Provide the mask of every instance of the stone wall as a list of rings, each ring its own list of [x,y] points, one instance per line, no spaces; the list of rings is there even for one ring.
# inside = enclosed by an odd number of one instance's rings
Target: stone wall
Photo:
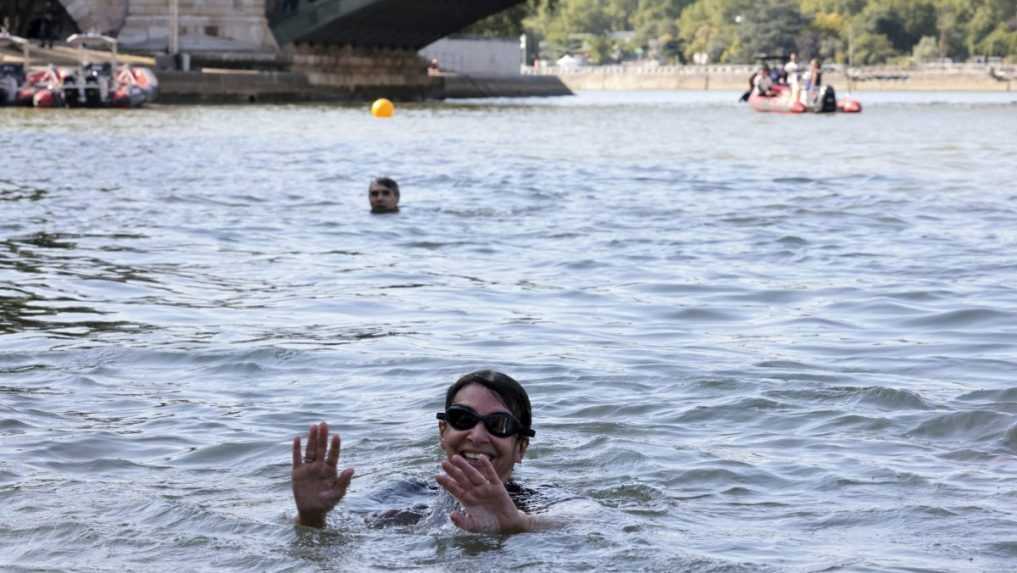
[[[369,97],[375,94],[405,100],[433,98],[436,83],[428,76],[426,60],[412,50],[378,50],[356,49],[346,46],[309,45],[298,44],[293,46],[291,52],[292,70],[305,74],[312,85],[347,93],[352,97]]]
[[[521,97],[534,97],[565,96],[573,94],[557,76],[551,76],[461,75],[444,75],[438,77],[442,82],[442,97],[451,99],[460,98]]]
[[[75,22],[82,32],[95,31],[104,34],[117,34],[122,29],[128,14],[128,0],[60,0],[68,14]]]
[[[317,92],[308,82],[305,75],[291,72],[227,73],[211,73],[172,71],[160,71],[159,76],[160,84],[159,103],[247,103],[318,100],[327,99],[328,94]]]
[[[179,51],[190,53],[267,52],[276,53],[278,49],[265,17],[265,0],[178,0],[179,26]],[[129,0],[122,26],[119,30],[118,37],[122,46],[130,50],[165,51],[169,48],[170,20],[170,0]],[[92,14],[103,13],[102,7],[104,3],[122,3],[128,0],[64,0],[66,5],[72,2],[90,6]]]

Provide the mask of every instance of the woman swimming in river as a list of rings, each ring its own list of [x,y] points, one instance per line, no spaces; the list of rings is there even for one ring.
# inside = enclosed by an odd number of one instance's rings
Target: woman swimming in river
[[[437,414],[440,445],[447,458],[440,463],[445,473],[436,477],[436,482],[457,500],[462,508],[449,514],[452,521],[458,527],[471,532],[514,533],[533,530],[545,524],[525,511],[522,499],[526,491],[510,480],[514,466],[521,462],[533,437],[531,405],[527,393],[517,381],[506,375],[492,370],[481,370],[463,376],[447,389],[444,411]],[[297,524],[319,528],[326,526],[326,515],[344,498],[354,473],[352,468],[338,470],[341,440],[338,435],[329,436],[328,425],[324,422],[310,427],[306,450],[302,452],[300,436],[293,439],[292,488],[298,512]]]

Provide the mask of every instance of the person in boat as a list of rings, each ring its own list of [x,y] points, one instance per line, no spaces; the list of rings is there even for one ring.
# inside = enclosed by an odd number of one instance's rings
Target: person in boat
[[[791,93],[792,101],[797,101],[800,96],[800,67],[798,61],[798,57],[796,52],[791,52],[788,59],[783,68],[783,74],[785,79],[784,83],[789,86]]]
[[[380,177],[372,180],[369,186],[368,195],[372,213],[393,213],[399,210],[398,204],[400,199],[400,192],[398,183],[394,180],[388,177]]]
[[[524,459],[533,432],[530,399],[522,385],[508,375],[491,370],[480,370],[462,376],[446,390],[444,411],[437,413],[439,444],[446,457],[440,464],[444,473],[436,477],[436,483],[459,502],[460,507],[449,514],[452,523],[466,531],[490,533],[517,533],[547,527],[551,523],[526,512],[526,497],[532,493],[512,481],[513,467]],[[341,441],[338,435],[329,436],[328,426],[323,422],[309,428],[306,450],[301,447],[301,437],[294,438],[292,446],[292,488],[298,514],[296,524],[321,529],[326,525],[326,515],[345,497],[354,474],[353,468],[338,469]],[[422,512],[393,510],[380,517],[394,519],[395,524],[405,525],[421,521],[425,516]]]
[[[810,59],[809,67],[802,79],[804,89],[803,94],[804,104],[809,105],[817,100],[822,84],[822,80],[821,61],[817,58]]]
[[[758,94],[764,97],[771,97],[775,95],[773,91],[773,81],[771,78],[771,70],[768,64],[764,63],[758,73],[756,73],[754,81],[754,88]]]
[[[751,94],[755,88],[756,83],[755,82],[757,77],[760,73],[760,70],[755,70],[750,76],[748,80],[748,89],[741,96],[739,100],[741,102],[747,102]]]
[[[793,82],[797,80],[800,70],[800,66],[798,60],[797,52],[791,52],[787,61],[784,66],[783,71],[789,85]]]

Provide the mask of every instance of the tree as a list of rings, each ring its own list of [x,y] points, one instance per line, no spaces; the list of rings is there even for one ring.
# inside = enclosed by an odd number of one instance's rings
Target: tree
[[[853,65],[868,65],[881,64],[885,63],[893,57],[896,53],[889,39],[885,36],[877,32],[871,31],[866,31],[854,39],[853,54]]]
[[[925,36],[912,48],[912,58],[917,63],[926,62],[937,58],[939,53],[938,42],[934,36]]]
[[[583,47],[592,57],[609,59],[624,48],[640,50],[661,60],[680,51],[688,60],[695,53],[706,53],[713,62],[751,62],[758,53],[781,54],[796,50],[806,57],[816,56],[843,62],[854,56],[855,63],[881,63],[906,56],[927,59],[935,56],[963,60],[971,54],[1014,58],[1017,46],[1017,5],[1014,0],[531,0],[477,24],[467,31],[487,35],[516,36],[524,31],[563,51]],[[634,43],[622,44],[612,38],[612,32],[635,31]]]
[[[678,19],[683,10],[693,0],[642,0],[630,19],[632,28],[636,33],[636,42],[645,47],[652,47],[650,55],[662,59],[673,59],[680,50]]]
[[[745,14],[737,30],[742,50],[742,59],[749,59],[758,54],[773,54],[782,56],[799,51],[796,40],[805,23],[796,3],[792,0],[765,0],[755,5],[756,9]]]

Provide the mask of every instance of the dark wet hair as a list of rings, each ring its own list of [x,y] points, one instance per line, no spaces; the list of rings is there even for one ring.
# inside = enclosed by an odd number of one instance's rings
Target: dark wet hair
[[[451,406],[456,395],[460,390],[471,384],[478,384],[490,390],[500,398],[525,429],[531,429],[532,421],[532,413],[531,404],[527,393],[519,382],[507,375],[493,370],[486,369],[472,372],[461,377],[447,389],[445,403],[446,410]],[[520,439],[529,440],[524,436],[520,436]]]
[[[400,196],[399,184],[393,179],[388,177],[379,177],[372,180],[370,186],[378,185],[386,188],[392,191],[398,200]]]

